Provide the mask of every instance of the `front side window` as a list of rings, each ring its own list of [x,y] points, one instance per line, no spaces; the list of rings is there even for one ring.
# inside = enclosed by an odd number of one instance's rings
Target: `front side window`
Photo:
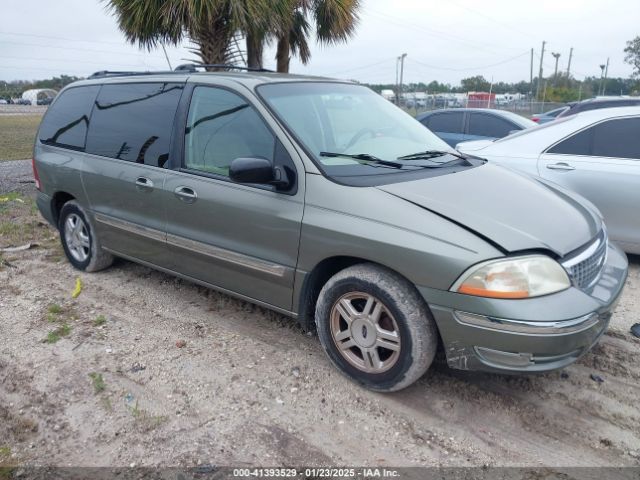
[[[594,156],[636,159],[640,159],[640,118],[621,118],[606,121],[597,125],[593,128],[592,153]]]
[[[228,176],[230,163],[235,159],[244,157],[263,158],[273,161],[275,146],[275,138],[255,109],[242,97],[226,90],[213,87],[198,86],[194,90],[189,111],[185,135],[185,151],[184,164],[185,168],[224,176]]]
[[[39,138],[42,143],[78,150],[84,149],[92,106],[100,86],[87,86],[85,87],[74,87],[64,91],[46,113],[39,130]]]
[[[601,122],[571,136],[550,149],[549,153],[618,158],[640,159],[640,138],[638,134],[640,130],[640,118],[618,118]]]
[[[520,130],[521,128],[505,120],[494,115],[478,113],[471,113],[469,120],[469,134],[472,135],[495,138],[502,138],[508,135],[513,130]]]
[[[183,88],[183,84],[161,83],[134,83],[130,84],[108,84],[103,86],[96,100],[88,135],[86,151],[92,154],[154,166],[164,167],[168,160],[175,115]]]

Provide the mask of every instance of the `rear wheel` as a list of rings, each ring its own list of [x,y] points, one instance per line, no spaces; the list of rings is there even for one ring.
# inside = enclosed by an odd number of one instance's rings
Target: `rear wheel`
[[[395,391],[406,387],[422,376],[431,364],[437,349],[437,333],[434,321],[425,303],[411,283],[395,272],[373,264],[360,264],[343,270],[330,279],[320,292],[316,309],[316,324],[321,343],[330,359],[345,375],[368,388],[379,391]]]
[[[89,272],[99,271],[113,264],[113,256],[101,248],[92,223],[84,209],[74,200],[65,203],[60,212],[58,225],[63,249],[70,263],[77,269]]]

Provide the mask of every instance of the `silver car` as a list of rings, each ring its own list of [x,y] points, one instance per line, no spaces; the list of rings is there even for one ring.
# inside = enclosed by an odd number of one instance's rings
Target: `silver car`
[[[494,163],[540,177],[578,193],[590,201],[602,212],[611,238],[627,252],[640,254],[640,215],[637,210],[640,205],[640,107],[620,107],[588,111],[554,121],[534,129],[521,132],[495,142],[465,142],[457,145],[458,150],[484,158]]]
[[[326,79],[262,73],[196,73],[196,68],[153,74],[103,72],[63,89],[45,114],[33,151],[39,210],[58,229],[65,254],[75,269],[90,272],[109,267],[114,257],[123,257],[296,317],[305,329],[315,329],[329,358],[341,372],[368,388],[383,391],[401,390],[419,378],[430,366],[439,347],[443,349],[450,367],[502,372],[536,372],[567,366],[590,349],[606,329],[627,275],[627,258],[609,239],[598,211],[576,195],[475,158],[458,154],[414,119],[364,86]]]

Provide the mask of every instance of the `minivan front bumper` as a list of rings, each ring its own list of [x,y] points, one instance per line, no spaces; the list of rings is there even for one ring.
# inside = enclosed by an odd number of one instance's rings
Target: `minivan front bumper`
[[[519,300],[490,299],[418,287],[433,313],[443,341],[448,364],[451,368],[497,372],[538,372],[565,367],[589,351],[606,329],[626,281],[628,265],[626,255],[617,247],[609,243],[606,262],[598,281],[586,291],[573,287],[559,293],[531,299]]]

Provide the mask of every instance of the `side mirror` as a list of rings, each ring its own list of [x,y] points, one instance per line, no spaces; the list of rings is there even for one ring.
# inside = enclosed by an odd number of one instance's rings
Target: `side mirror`
[[[263,158],[237,158],[231,162],[229,169],[229,176],[231,180],[238,183],[257,184],[270,184],[280,188],[288,186],[289,182],[284,172],[278,167],[273,167],[272,163],[268,160]]]

